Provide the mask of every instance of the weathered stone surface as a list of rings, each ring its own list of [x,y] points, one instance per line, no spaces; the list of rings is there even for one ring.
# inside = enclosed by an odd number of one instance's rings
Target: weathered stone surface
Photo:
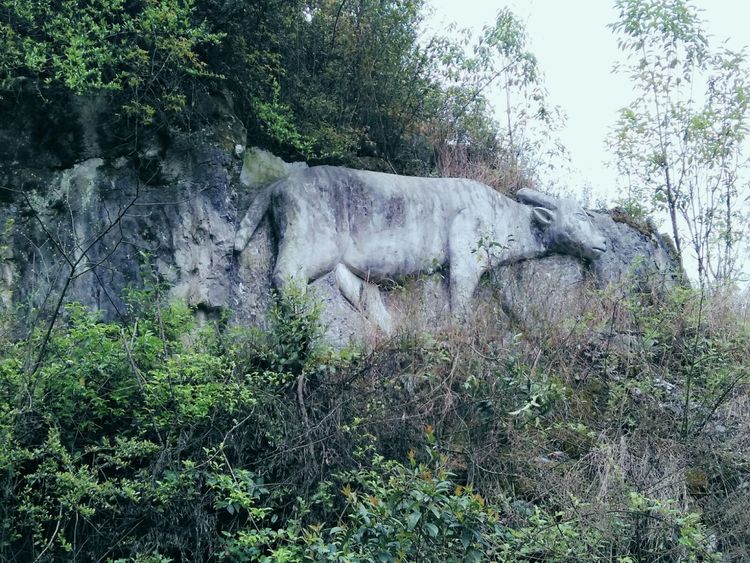
[[[42,304],[48,294],[53,296],[65,286],[68,299],[84,302],[116,316],[123,306],[120,296],[125,287],[142,283],[144,275],[158,275],[171,285],[171,295],[186,299],[190,305],[211,310],[231,306],[237,264],[232,252],[235,227],[234,188],[239,164],[226,151],[211,144],[202,144],[199,139],[187,137],[176,142],[159,162],[159,167],[181,170],[176,180],[154,186],[143,182],[137,158],[90,159],[50,175],[45,185],[16,192],[12,205],[3,206],[0,220],[15,219],[7,241],[13,252],[11,282],[5,287],[12,292],[14,303]]]
[[[259,192],[242,221],[235,240],[235,250],[242,253],[263,218],[269,214],[278,246],[273,275],[273,285],[281,290],[288,283],[305,285],[333,271],[340,291],[352,305],[388,334],[394,329],[392,316],[382,302],[378,284],[402,282],[405,278],[446,270],[449,279],[450,307],[457,317],[466,317],[480,279],[489,269],[554,253],[572,254],[582,260],[595,260],[606,251],[606,241],[594,227],[585,211],[572,200],[550,198],[532,190],[522,190],[515,201],[478,182],[460,179],[417,178],[331,167],[317,167],[295,173]]]
[[[674,258],[672,248],[665,242],[665,238],[657,233],[652,227],[636,228],[625,223],[615,221],[608,213],[594,213],[594,223],[608,240],[610,251],[593,266],[595,277],[603,284],[637,283],[644,289],[650,286],[673,285],[681,271],[681,267]]]
[[[661,236],[653,232],[636,229],[629,225],[614,221],[608,213],[590,211],[593,224],[606,239],[608,251],[595,261],[587,264],[568,256],[551,256],[501,267],[491,273],[492,283],[498,290],[504,312],[521,326],[539,331],[562,320],[573,324],[595,298],[591,291],[605,289],[622,295],[635,291],[658,291],[672,286],[676,283],[681,270]]]
[[[228,122],[203,130],[150,139],[138,154],[95,154],[102,143],[95,138],[97,127],[78,127],[80,140],[75,164],[65,165],[50,152],[36,162],[25,147],[2,149],[20,158],[3,160],[0,178],[0,306],[7,312],[16,307],[49,307],[64,289],[66,298],[97,307],[113,318],[123,311],[122,289],[142,284],[146,277],[167,281],[171,297],[184,299],[204,315],[228,309],[241,324],[263,324],[271,298],[272,280],[299,273],[299,265],[319,264],[302,278],[323,303],[323,318],[330,340],[341,343],[378,337],[381,328],[434,329],[451,320],[451,302],[461,304],[467,311],[533,327],[564,316],[573,319],[585,301],[586,288],[631,279],[648,284],[648,276],[671,276],[674,268],[668,250],[657,236],[641,232],[598,212],[588,219],[574,202],[552,200],[530,192],[520,195],[528,204],[514,201],[472,181],[405,178],[324,167],[306,170],[256,150],[245,150],[244,130],[222,105],[215,114]],[[297,191],[262,199],[272,192],[258,187],[267,178],[292,172],[303,180]],[[296,265],[283,251],[293,234],[301,241]],[[315,202],[318,213],[300,233],[296,217],[303,216]],[[259,154],[273,172],[248,166]],[[256,215],[240,227],[240,219],[255,201]],[[17,143],[31,142],[25,136],[17,135]],[[280,275],[279,251],[286,271]],[[373,186],[383,196],[373,199]]]

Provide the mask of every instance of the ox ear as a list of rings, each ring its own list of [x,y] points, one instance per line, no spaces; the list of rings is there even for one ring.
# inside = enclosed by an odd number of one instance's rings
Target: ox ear
[[[555,199],[547,195],[528,188],[523,188],[516,193],[516,197],[521,203],[533,205],[546,208],[547,209],[553,210],[557,209],[557,203]]]
[[[549,210],[543,207],[534,207],[532,211],[533,217],[535,221],[539,224],[544,227],[549,226],[552,222],[554,217],[553,213]]]

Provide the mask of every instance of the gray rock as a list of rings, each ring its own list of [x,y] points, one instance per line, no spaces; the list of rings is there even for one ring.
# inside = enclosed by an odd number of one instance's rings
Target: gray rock
[[[575,319],[585,306],[588,287],[622,283],[639,286],[671,280],[677,268],[659,236],[633,228],[599,212],[588,218],[574,201],[551,199],[533,192],[522,192],[518,202],[471,181],[409,178],[323,167],[305,170],[303,163],[289,164],[259,149],[237,150],[245,146],[244,129],[225,104],[216,105],[217,126],[188,133],[172,133],[167,143],[151,138],[138,155],[97,155],[96,126],[82,127],[80,147],[63,158],[50,151],[35,161],[27,146],[3,147],[0,189],[0,310],[49,308],[65,290],[65,299],[96,307],[109,319],[124,313],[123,290],[157,278],[167,282],[169,295],[186,301],[205,316],[227,309],[238,324],[264,325],[274,283],[296,275],[322,303],[328,339],[337,343],[378,338],[387,330],[432,330],[458,316],[483,316],[501,325],[513,321],[533,329],[562,318]],[[2,129],[0,136],[24,145],[33,139]],[[272,189],[262,185],[288,175]]]
[[[333,272],[342,295],[367,318],[387,333],[393,331],[393,320],[382,300],[377,284],[399,282],[407,278],[446,269],[449,278],[450,308],[457,317],[466,317],[480,279],[490,269],[555,253],[570,254],[582,260],[595,260],[606,251],[606,240],[593,226],[587,213],[573,200],[550,198],[532,190],[520,190],[517,202],[478,182],[460,179],[417,178],[323,166],[297,172],[261,191],[242,220],[235,239],[235,250],[242,253],[265,215],[270,214],[278,247],[272,282],[279,289],[290,283],[306,286],[309,282]]]

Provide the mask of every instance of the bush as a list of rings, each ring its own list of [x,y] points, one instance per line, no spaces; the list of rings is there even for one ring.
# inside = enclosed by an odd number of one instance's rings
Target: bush
[[[111,92],[119,93],[122,111],[142,122],[151,123],[158,112],[177,114],[185,108],[188,84],[193,78],[212,74],[197,52],[201,46],[218,42],[222,34],[209,33],[205,25],[193,19],[195,7],[191,0],[146,1],[102,0],[66,0],[54,2],[0,1],[0,95],[14,92],[25,82],[33,83],[38,91],[53,95],[65,91],[78,95]]]
[[[736,411],[748,403],[743,377],[748,340],[744,324],[727,318],[725,304],[682,290],[666,298],[642,295],[623,300],[614,294],[604,296],[579,330],[567,339],[535,342],[521,337],[502,343],[457,330],[441,335],[406,334],[368,352],[334,351],[317,341],[316,308],[295,290],[278,296],[268,332],[222,330],[220,326],[195,327],[185,306],[164,304],[159,290],[131,293],[128,322],[106,323],[79,306],[68,306],[64,323],[53,331],[46,359],[35,371],[25,366],[29,342],[5,342],[0,357],[0,476],[0,556],[3,560],[276,561],[425,561],[714,560],[722,552],[742,553],[748,541],[744,489],[749,476],[742,452],[748,439]],[[627,329],[628,348],[602,339]]]

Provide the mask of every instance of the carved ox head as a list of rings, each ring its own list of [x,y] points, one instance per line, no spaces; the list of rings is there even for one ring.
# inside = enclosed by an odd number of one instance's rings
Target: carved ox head
[[[516,194],[519,201],[533,206],[532,213],[533,219],[543,232],[545,245],[548,250],[580,257],[590,260],[596,259],[607,250],[606,240],[591,222],[589,214],[575,201],[571,199],[556,199],[530,189],[521,189]]]

